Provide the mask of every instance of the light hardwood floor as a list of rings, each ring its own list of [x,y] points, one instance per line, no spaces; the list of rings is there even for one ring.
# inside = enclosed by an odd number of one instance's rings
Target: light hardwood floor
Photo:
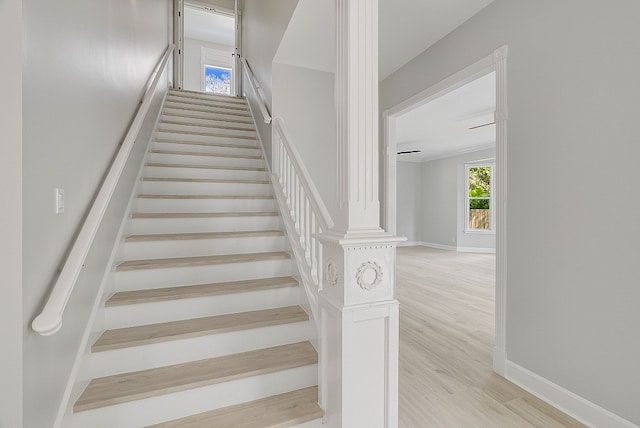
[[[489,427],[585,427],[583,425],[496,374],[492,370],[492,350],[494,343],[494,280],[495,255],[460,253],[420,247],[404,247],[397,250],[397,285],[400,307],[400,392],[399,396],[400,428],[442,427],[446,428]]]

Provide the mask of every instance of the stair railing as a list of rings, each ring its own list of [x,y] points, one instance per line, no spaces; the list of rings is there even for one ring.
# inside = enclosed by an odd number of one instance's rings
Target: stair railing
[[[295,147],[290,142],[282,119],[278,117],[273,122],[273,163],[272,176],[276,197],[281,208],[283,218],[305,291],[307,295],[313,316],[318,321],[319,302],[318,298],[322,285],[322,245],[317,236],[333,228],[333,222],[314,184]]]
[[[263,117],[264,123],[268,124],[272,122],[272,118],[265,103],[263,95],[260,90],[260,85],[252,71],[246,59],[243,56],[241,59],[243,67],[242,67],[249,83],[250,87],[251,87],[257,101],[260,110]]]
[[[42,311],[32,322],[32,329],[43,336],[49,336],[58,332],[62,326],[62,319],[65,308],[70,298],[102,220],[128,159],[144,120],[148,112],[159,80],[164,71],[175,46],[171,44],[167,48],[162,57],[154,69],[145,85],[145,90],[131,125],[103,182],[58,277],[46,303]]]

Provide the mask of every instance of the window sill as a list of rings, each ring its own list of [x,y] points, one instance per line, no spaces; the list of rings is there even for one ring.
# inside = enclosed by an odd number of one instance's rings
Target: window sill
[[[495,230],[486,230],[476,229],[478,230],[470,229],[466,229],[465,228],[464,233],[469,234],[491,235],[495,235]]]

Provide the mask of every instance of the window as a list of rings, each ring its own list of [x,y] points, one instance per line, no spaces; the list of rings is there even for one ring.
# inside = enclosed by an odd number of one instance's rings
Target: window
[[[465,231],[470,232],[493,232],[495,229],[495,224],[493,192],[493,181],[492,177],[494,168],[493,164],[485,164],[481,165],[466,165],[466,179],[467,183],[466,202],[466,222]]]
[[[207,92],[219,94],[231,95],[231,80],[232,74],[231,69],[227,68],[204,65],[204,91]]]

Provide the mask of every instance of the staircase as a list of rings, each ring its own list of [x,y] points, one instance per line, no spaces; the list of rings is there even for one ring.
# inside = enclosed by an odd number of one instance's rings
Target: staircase
[[[128,230],[121,247],[121,260],[114,275],[116,293],[106,297],[99,318],[104,326],[82,366],[90,380],[73,406],[72,427],[87,427],[321,427],[322,410],[317,405],[317,352],[311,344],[315,329],[301,305],[305,298],[292,274],[293,266],[254,127],[245,100],[185,91],[169,92],[133,208]]]

